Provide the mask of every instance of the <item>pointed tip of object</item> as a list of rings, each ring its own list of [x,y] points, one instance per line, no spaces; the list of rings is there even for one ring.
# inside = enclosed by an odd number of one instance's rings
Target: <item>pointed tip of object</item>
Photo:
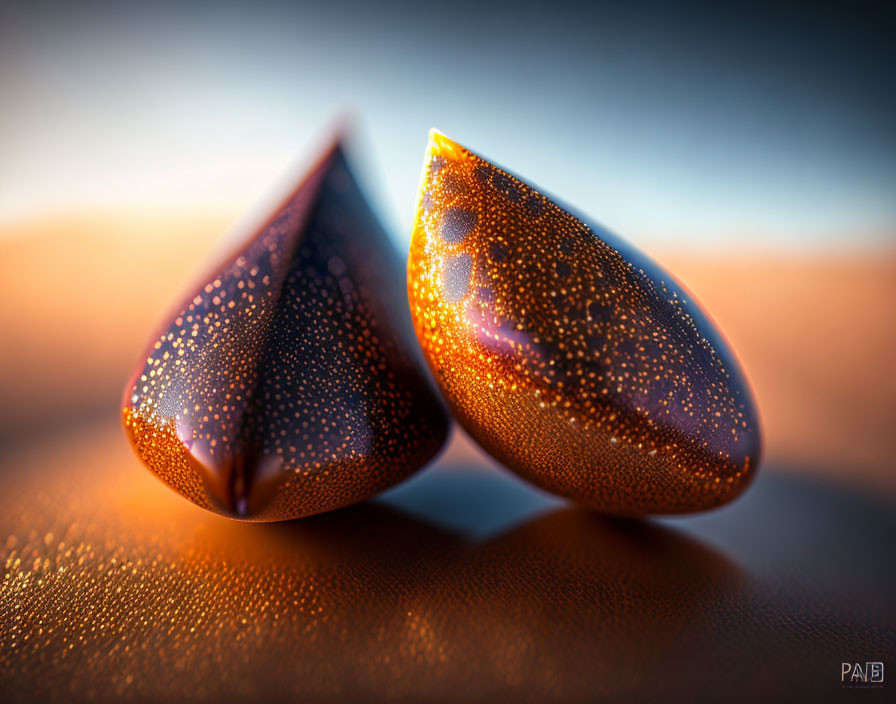
[[[352,142],[357,130],[358,120],[356,114],[352,112],[346,111],[335,115],[329,126],[319,139],[317,150],[317,158],[312,161],[319,166],[330,161],[333,156],[340,156],[347,161],[347,152],[350,151]]]
[[[353,123],[340,118],[332,125],[327,136],[321,140],[322,147],[320,150],[321,157],[320,161],[326,161],[328,158],[338,154],[345,156],[348,143],[350,142],[353,131]]]
[[[437,128],[434,127],[429,130],[428,137],[427,155],[429,159],[435,156],[449,156],[454,155],[464,150],[462,146],[447,136]]]
[[[359,122],[359,118],[355,112],[346,110],[337,114],[332,121],[330,128],[331,142],[338,145],[343,145],[350,140],[352,136],[357,130]]]
[[[316,158],[312,160],[312,167],[304,170],[299,188],[292,194],[291,198],[307,183],[315,183],[319,175],[328,173],[341,166],[351,172],[349,166],[352,141],[356,132],[357,119],[353,113],[346,112],[339,115],[332,121],[328,130],[319,140]]]

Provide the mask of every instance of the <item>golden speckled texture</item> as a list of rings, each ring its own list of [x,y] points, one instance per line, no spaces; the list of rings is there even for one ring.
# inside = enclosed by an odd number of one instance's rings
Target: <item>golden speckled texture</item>
[[[0,702],[164,701],[173,702],[509,702],[768,701],[832,701],[840,697],[840,660],[851,658],[891,661],[896,651],[893,593],[896,581],[887,542],[895,527],[893,510],[847,488],[765,472],[751,494],[728,511],[676,520],[674,526],[604,519],[581,508],[551,506],[531,511],[537,494],[478,459],[452,465],[447,457],[382,500],[298,521],[259,525],[230,521],[189,504],[142,471],[111,416],[97,425],[45,433],[27,445],[0,448],[0,567]],[[478,538],[468,535],[510,508],[518,518]],[[440,512],[462,523],[454,528],[434,520]]]
[[[622,514],[681,513],[716,507],[740,494],[756,472],[761,445],[756,409],[734,356],[695,302],[658,266],[602,229],[591,226],[527,184],[433,130],[426,155],[408,265],[408,282],[411,312],[425,356],[456,418],[481,446],[501,462],[543,488],[607,512]]]
[[[317,513],[358,502],[406,478],[429,461],[444,443],[448,421],[417,354],[403,292],[394,285],[403,271],[396,251],[365,201],[337,144],[325,155],[294,192],[232,256],[206,276],[162,328],[125,390],[123,421],[136,452],[162,480],[199,506],[230,516],[256,520],[281,520]]]

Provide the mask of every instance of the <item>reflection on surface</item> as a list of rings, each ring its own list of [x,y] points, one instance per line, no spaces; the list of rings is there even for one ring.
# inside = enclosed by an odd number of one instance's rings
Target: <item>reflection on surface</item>
[[[769,479],[758,510],[749,501],[677,529],[644,522],[611,521],[577,508],[547,504],[513,480],[484,468],[434,468],[382,501],[286,524],[244,524],[209,515],[166,490],[132,459],[114,424],[47,440],[43,448],[5,455],[0,484],[9,510],[0,518],[6,574],[0,590],[0,667],[4,700],[128,697],[151,700],[176,691],[185,699],[418,700],[628,700],[686,693],[693,698],[749,698],[773,684],[781,691],[821,700],[839,694],[836,670],[840,658],[856,652],[884,660],[893,653],[892,609],[885,590],[893,585],[892,568],[876,573],[877,592],[854,604],[827,594],[815,576],[755,570],[756,554],[740,554],[738,535],[762,520],[783,531],[791,495],[813,495],[810,483]],[[465,526],[424,519],[442,497],[442,515],[467,515]],[[892,515],[866,511],[870,530],[892,528]],[[704,536],[720,535],[726,556],[685,533],[692,530]],[[802,524],[825,520],[804,502]],[[828,547],[805,542],[800,549],[822,555]],[[490,502],[504,518],[496,523],[488,511]],[[869,547],[856,545],[855,564]]]

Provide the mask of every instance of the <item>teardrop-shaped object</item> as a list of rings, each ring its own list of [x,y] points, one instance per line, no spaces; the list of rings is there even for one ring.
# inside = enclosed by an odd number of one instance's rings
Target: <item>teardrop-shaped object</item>
[[[698,511],[725,503],[742,491],[756,471],[761,448],[757,411],[735,357],[693,299],[660,267],[610,233],[586,223],[555,200],[433,130],[426,154],[408,264],[410,309],[425,356],[456,418],[481,446],[502,463],[543,488],[608,512],[626,515]]]
[[[167,484],[200,506],[229,516],[257,520],[281,520],[317,513],[358,502],[402,480],[431,460],[445,441],[448,420],[420,358],[408,314],[404,289],[395,285],[404,272],[397,252],[363,197],[347,165],[342,149],[337,142],[260,229],[192,292],[158,334],[125,391],[123,415],[125,429],[140,459]]]

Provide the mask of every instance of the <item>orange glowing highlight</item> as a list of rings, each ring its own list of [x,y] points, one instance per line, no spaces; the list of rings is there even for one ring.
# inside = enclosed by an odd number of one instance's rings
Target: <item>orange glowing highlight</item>
[[[611,513],[630,514],[687,512],[719,505],[741,493],[756,470],[760,441],[755,408],[736,361],[702,311],[665,271],[599,228],[593,227],[517,178],[433,130],[427,150],[408,263],[408,283],[412,316],[425,356],[456,418],[490,454],[539,486]]]

